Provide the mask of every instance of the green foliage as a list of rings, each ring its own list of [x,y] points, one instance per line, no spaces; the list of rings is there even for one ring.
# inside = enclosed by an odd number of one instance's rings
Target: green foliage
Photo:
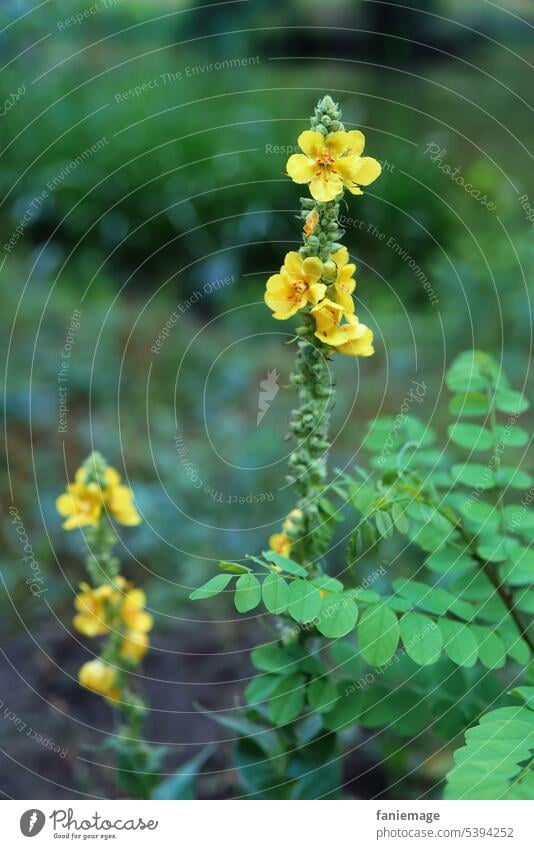
[[[370,453],[370,473],[359,467],[329,491],[357,514],[349,534],[346,569],[335,579],[326,572],[323,561],[305,565],[271,551],[250,559],[251,571],[238,577],[235,594],[236,609],[246,612],[263,603],[267,611],[281,618],[279,640],[253,650],[251,660],[260,673],[246,688],[245,698],[259,725],[278,729],[283,734],[276,753],[271,750],[256,777],[251,770],[259,742],[244,731],[236,755],[244,783],[259,797],[268,798],[275,785],[283,797],[313,789],[313,782],[292,783],[302,750],[299,743],[290,754],[282,750],[307,727],[334,736],[359,726],[399,737],[419,734],[431,724],[436,735],[451,740],[477,719],[486,704],[498,702],[503,691],[494,671],[507,673],[508,663],[528,665],[533,645],[526,616],[534,611],[534,556],[527,546],[534,525],[524,504],[506,504],[504,494],[530,484],[530,476],[517,467],[503,464],[503,454],[524,447],[526,431],[517,428],[517,420],[528,405],[510,386],[492,358],[478,352],[458,356],[445,378],[454,397],[449,408],[455,419],[449,426],[446,451],[437,449],[437,435],[412,415],[379,418],[372,423],[363,444]],[[499,742],[494,749],[484,735],[501,727],[512,709],[500,708],[482,719],[479,729],[467,731],[468,755],[459,754],[447,788],[450,798],[462,794],[476,775],[482,783],[480,793],[497,793],[502,778],[514,784],[502,794],[526,793],[530,782],[522,770],[526,744],[505,759],[506,768],[491,779],[484,777],[486,764],[504,748]],[[362,562],[397,544],[410,547],[411,565],[408,574],[392,574],[390,568],[377,571],[376,585],[363,584],[357,579]],[[214,587],[212,581],[192,595],[223,591],[231,579],[230,574]],[[310,648],[331,640],[329,655]],[[481,755],[468,770],[473,745]],[[339,519],[340,509],[329,504],[327,512]],[[334,778],[325,772],[325,787]],[[524,706],[521,718],[532,713]]]
[[[457,750],[454,755],[455,767],[448,773],[445,799],[489,799],[532,800],[534,793],[534,687],[521,687],[512,693],[525,700],[523,704],[490,711],[482,716],[478,725],[469,729],[465,735],[465,746]]]

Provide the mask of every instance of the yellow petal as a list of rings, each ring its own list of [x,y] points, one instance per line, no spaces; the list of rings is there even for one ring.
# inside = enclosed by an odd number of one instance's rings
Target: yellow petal
[[[323,265],[321,261],[318,257],[306,257],[302,263],[302,270],[304,275],[304,279],[308,284],[312,284],[321,278],[323,271]]]
[[[347,133],[348,139],[348,143],[347,147],[348,149],[349,155],[354,155],[359,156],[362,152],[364,148],[365,144],[365,137],[363,133],[359,130],[352,130]]]
[[[338,351],[343,354],[350,356],[370,356],[374,354],[373,339],[373,333],[369,328],[362,324],[359,325],[362,330],[362,334],[357,339],[351,340],[344,344],[338,347]]]
[[[119,486],[121,479],[121,477],[117,471],[112,467],[107,467],[104,476],[105,483],[109,486]]]
[[[325,297],[326,289],[326,285],[321,283],[314,283],[309,288],[309,299],[312,303],[317,304]]]
[[[308,130],[301,133],[298,138],[298,142],[299,146],[307,156],[313,159],[317,158],[325,148],[325,138],[321,132],[314,130]]]
[[[360,167],[356,177],[356,182],[361,185],[367,186],[380,176],[382,169],[380,163],[376,160],[370,157],[362,157],[360,160]]]
[[[331,255],[331,258],[338,267],[339,269],[348,263],[349,257],[347,248],[345,246],[341,246],[338,250]]]
[[[296,274],[302,274],[303,262],[302,258],[298,252],[294,251],[289,251],[286,255],[284,259],[284,269],[291,273]]]
[[[359,176],[361,169],[362,158],[358,156],[346,156],[336,161],[335,165],[335,169],[348,188],[351,185],[359,182]]]
[[[310,182],[313,178],[316,168],[315,162],[302,154],[293,154],[288,160],[286,164],[286,171],[293,181],[300,184]]]
[[[337,301],[343,309],[344,313],[348,315],[353,314],[355,309],[354,305],[353,300],[350,293],[336,286],[336,297]]]
[[[343,185],[340,177],[331,171],[324,173],[310,181],[310,193],[315,200],[322,203],[332,200],[343,191]]]
[[[74,510],[74,500],[71,494],[65,493],[56,498],[56,508],[60,515],[65,516],[69,516]]]

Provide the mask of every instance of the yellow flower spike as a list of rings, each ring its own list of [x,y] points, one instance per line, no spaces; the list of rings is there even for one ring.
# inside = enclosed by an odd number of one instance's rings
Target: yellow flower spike
[[[121,644],[119,654],[122,659],[131,661],[136,663],[142,660],[148,651],[149,645],[149,639],[146,633],[142,631],[132,629],[127,631],[124,639]]]
[[[289,557],[291,549],[291,541],[286,533],[277,533],[270,536],[269,541],[269,546],[271,550],[285,557]]]
[[[373,182],[381,173],[381,166],[374,158],[361,156],[365,143],[365,137],[359,130],[334,132],[326,136],[316,130],[307,130],[300,134],[298,142],[303,154],[293,154],[288,160],[286,168],[288,174],[294,182],[309,185],[311,195],[317,202],[324,203],[334,200],[346,188],[353,194],[362,194],[361,185],[366,186]]]
[[[79,671],[79,681],[81,685],[94,692],[105,697],[111,701],[117,701],[120,696],[120,690],[115,686],[116,670],[100,658],[96,658],[83,664]]]
[[[324,297],[326,290],[325,284],[319,282],[322,276],[323,266],[321,261],[316,257],[310,257],[302,258],[298,252],[292,251],[285,255],[284,263],[279,274],[272,275],[268,280],[264,298],[266,303],[273,312],[273,318],[283,320],[288,319],[309,302],[316,304]]]

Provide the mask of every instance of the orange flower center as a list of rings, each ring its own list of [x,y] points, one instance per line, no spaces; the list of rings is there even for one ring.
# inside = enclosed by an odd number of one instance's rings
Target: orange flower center
[[[295,297],[301,296],[307,289],[307,283],[303,280],[298,280],[293,283]]]
[[[316,163],[320,168],[323,167],[329,168],[333,165],[335,161],[333,157],[328,150],[323,150],[316,159]]]

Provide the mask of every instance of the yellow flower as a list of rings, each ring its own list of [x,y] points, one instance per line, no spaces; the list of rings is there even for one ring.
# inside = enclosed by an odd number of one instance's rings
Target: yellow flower
[[[291,546],[291,542],[288,536],[284,533],[278,533],[270,536],[269,541],[269,546],[271,550],[285,557],[289,557]]]
[[[143,590],[136,588],[131,588],[126,592],[120,613],[122,621],[133,631],[144,633],[150,631],[153,625],[153,619],[144,609],[146,602],[146,597]]]
[[[274,319],[288,319],[309,302],[316,304],[323,298],[326,291],[326,285],[319,282],[323,268],[321,261],[316,257],[308,257],[303,259],[298,252],[292,251],[286,254],[280,273],[272,275],[267,282],[267,289],[264,297],[266,303],[273,312]]]
[[[104,472],[102,488],[94,481],[88,481],[88,473],[86,468],[82,466],[77,471],[75,475],[75,482],[68,484],[66,493],[59,496],[56,501],[56,507],[59,513],[67,518],[62,527],[67,530],[90,525],[94,527],[98,527],[103,509],[106,508],[120,524],[131,526],[139,524],[141,520],[133,503],[133,494],[131,490],[120,483],[121,479],[117,471],[112,467],[107,467]]]
[[[118,484],[110,487],[106,495],[106,504],[110,512],[119,523],[126,526],[134,526],[140,524],[141,519],[133,503],[133,494],[130,488]]]
[[[316,329],[315,336],[325,343],[334,347],[342,354],[357,356],[371,356],[374,352],[372,331],[366,326],[359,322],[358,318],[353,314],[346,315],[346,323],[341,325],[341,319],[344,312],[343,307],[326,297],[322,302],[310,310],[316,321]]]
[[[86,583],[80,584],[82,592],[77,595],[74,600],[74,605],[78,612],[73,621],[74,627],[81,633],[87,636],[92,637],[109,632],[108,611],[109,606],[117,592],[110,584],[103,585],[93,589]]]
[[[293,508],[290,512],[285,520],[282,525],[282,531],[290,531],[294,529],[296,523],[300,522],[302,518],[303,514],[301,510],[297,508]]]
[[[67,530],[90,525],[94,527],[98,527],[103,504],[101,492],[96,484],[87,485],[80,482],[67,485],[67,491],[56,499],[56,507],[60,515],[67,518],[62,527]],[[78,470],[76,477],[80,471]]]
[[[136,630],[129,630],[126,634],[124,640],[122,641],[119,654],[121,658],[135,662],[140,661],[147,653],[149,646],[149,639],[146,633]]]
[[[345,314],[350,314],[354,313],[354,305],[352,297],[356,284],[356,282],[353,276],[356,270],[355,264],[349,262],[349,258],[347,248],[343,246],[331,256],[332,261],[337,265],[337,274],[336,279],[333,284],[334,296],[337,303],[343,307]]]
[[[365,143],[365,137],[359,130],[334,132],[325,137],[320,131],[308,130],[300,134],[298,142],[303,154],[293,154],[289,159],[286,166],[287,174],[297,183],[309,183],[310,193],[316,201],[323,203],[333,200],[346,188],[353,194],[362,194],[361,186],[367,186],[381,174],[381,166],[374,158],[361,156]]]
[[[317,210],[315,207],[306,215],[304,228],[304,232],[307,238],[308,238],[315,233],[319,222],[319,215]]]
[[[82,665],[79,671],[79,681],[82,686],[105,697],[114,702],[118,700],[120,696],[120,690],[115,686],[116,670],[101,659],[97,658]]]

